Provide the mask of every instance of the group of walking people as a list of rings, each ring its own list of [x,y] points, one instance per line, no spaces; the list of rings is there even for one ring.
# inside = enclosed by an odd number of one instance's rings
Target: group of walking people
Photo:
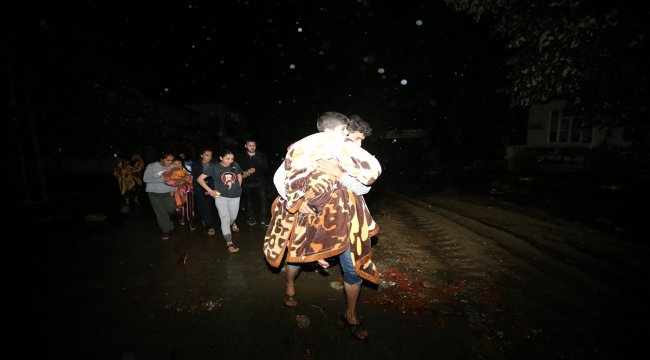
[[[257,151],[257,141],[250,139],[244,143],[245,151],[238,155],[227,149],[220,152],[217,161],[213,161],[212,149],[202,149],[198,160],[189,164],[176,158],[170,153],[163,153],[160,160],[146,166],[143,176],[147,194],[162,233],[162,239],[170,239],[174,216],[188,222],[194,229],[194,208],[198,214],[209,236],[215,236],[215,230],[212,210],[215,206],[219,215],[221,232],[229,252],[239,252],[231,234],[240,230],[235,222],[239,213],[241,195],[245,194],[247,222],[250,226],[256,225],[259,208],[259,223],[268,226],[264,239],[263,250],[266,261],[273,267],[286,266],[283,304],[291,308],[299,305],[295,282],[304,263],[316,263],[325,269],[331,265],[327,260],[337,257],[343,274],[346,308],[339,318],[340,323],[357,339],[364,340],[370,335],[362,326],[356,310],[363,280],[378,284],[381,275],[372,261],[371,237],[378,233],[379,225],[375,223],[363,197],[381,174],[381,167],[376,158],[361,147],[361,142],[372,133],[370,125],[358,116],[348,116],[335,112],[325,112],[317,118],[317,127],[319,132],[300,139],[289,146],[285,157],[273,176],[273,183],[278,194],[270,207],[266,201],[265,175],[268,171],[268,162],[263,153]]]
[[[131,192],[136,190],[138,185],[143,184],[164,240],[169,240],[176,221],[180,225],[188,224],[191,230],[197,229],[198,218],[209,236],[216,236],[214,213],[215,207],[220,221],[221,233],[225,240],[228,251],[236,253],[239,249],[232,239],[232,233],[239,231],[236,221],[239,212],[240,200],[243,193],[247,201],[246,212],[248,225],[257,225],[257,213],[261,216],[259,223],[264,225],[268,224],[268,208],[265,189],[265,175],[268,169],[268,163],[265,155],[257,149],[257,143],[253,138],[245,141],[245,151],[236,156],[234,152],[228,149],[222,150],[218,156],[218,161],[213,160],[213,150],[208,148],[202,148],[197,161],[187,161],[183,153],[176,156],[170,152],[163,152],[159,160],[145,166],[139,165],[140,175],[131,167],[127,168],[123,160],[117,160],[114,172],[128,207]],[[235,161],[236,157],[242,160]]]

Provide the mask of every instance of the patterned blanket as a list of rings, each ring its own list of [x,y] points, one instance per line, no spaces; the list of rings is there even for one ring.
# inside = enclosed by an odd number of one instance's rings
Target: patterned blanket
[[[185,170],[181,169],[169,168],[163,172],[164,183],[171,186],[175,186],[176,190],[174,194],[176,206],[177,208],[181,208],[185,203],[188,199],[188,195],[192,190],[192,175]]]
[[[371,185],[381,173],[379,162],[368,152],[356,145],[342,141],[328,133],[319,133],[304,138],[290,147],[285,160],[285,166],[287,173],[285,184],[287,200],[277,197],[272,206],[272,217],[265,237],[263,249],[267,261],[274,267],[279,267],[286,253],[286,262],[311,262],[340,254],[350,247],[352,259],[357,273],[363,278],[377,284],[381,276],[371,259],[371,243],[370,238],[379,232],[379,226],[374,222],[362,196],[356,195],[341,185],[335,177],[318,171],[314,165],[314,161],[320,159],[336,159],[343,170],[367,185]],[[317,214],[304,214],[297,211],[304,201],[317,210]]]
[[[142,176],[137,176],[136,169],[130,165],[126,161],[118,160],[115,165],[113,169],[113,174],[117,180],[121,195],[124,195],[128,192],[132,190],[137,186],[143,184]]]

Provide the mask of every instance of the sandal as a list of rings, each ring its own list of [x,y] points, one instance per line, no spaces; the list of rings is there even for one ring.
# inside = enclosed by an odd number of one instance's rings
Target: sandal
[[[284,298],[284,304],[288,307],[295,307],[298,305],[298,301],[295,298],[295,294],[293,295],[285,295]]]
[[[161,238],[163,240],[168,240],[170,239],[170,235],[168,234],[163,234]]]
[[[231,226],[231,231],[234,232],[239,232],[239,229],[236,223],[233,223]]]
[[[239,248],[233,243],[229,243],[227,246],[228,251],[232,253],[238,252],[239,250]]]
[[[368,331],[363,328],[360,323],[354,324],[349,323],[345,315],[341,315],[339,319],[339,325],[350,332],[354,338],[358,340],[363,341],[367,339],[369,335]]]

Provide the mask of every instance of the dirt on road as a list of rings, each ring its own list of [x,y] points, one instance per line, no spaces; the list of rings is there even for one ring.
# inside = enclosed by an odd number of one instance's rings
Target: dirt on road
[[[372,202],[371,210],[382,229],[376,240],[373,257],[384,276],[378,291],[364,298],[364,303],[384,305],[391,311],[418,318],[429,318],[438,328],[457,327],[468,329],[474,334],[476,356],[494,359],[521,359],[544,358],[573,359],[602,359],[617,358],[633,352],[643,343],[648,312],[642,301],[647,289],[647,266],[648,248],[619,238],[616,233],[607,233],[536,210],[524,208],[487,198],[458,197],[442,194],[416,198],[392,193],[384,195]]]

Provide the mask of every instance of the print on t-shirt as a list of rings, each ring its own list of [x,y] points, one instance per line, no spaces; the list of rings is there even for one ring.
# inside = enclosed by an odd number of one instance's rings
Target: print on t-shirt
[[[224,184],[228,186],[228,189],[230,189],[234,183],[236,179],[236,174],[232,172],[224,172],[221,176],[221,180]]]

